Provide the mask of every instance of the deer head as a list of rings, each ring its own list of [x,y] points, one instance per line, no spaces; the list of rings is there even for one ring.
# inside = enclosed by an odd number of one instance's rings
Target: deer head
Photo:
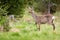
[[[29,8],[29,13],[33,13],[34,12],[33,7],[29,7],[28,10]]]

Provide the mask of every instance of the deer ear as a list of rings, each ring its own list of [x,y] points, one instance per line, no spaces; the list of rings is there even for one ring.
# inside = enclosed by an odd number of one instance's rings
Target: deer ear
[[[34,10],[33,6],[32,8],[31,6],[32,10]]]
[[[29,7],[27,7],[31,10],[33,8]]]
[[[29,7],[29,9],[33,10],[34,8],[33,7]]]

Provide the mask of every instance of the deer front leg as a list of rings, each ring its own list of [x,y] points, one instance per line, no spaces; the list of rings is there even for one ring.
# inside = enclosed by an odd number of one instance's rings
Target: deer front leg
[[[37,24],[37,28],[40,32],[40,24]]]

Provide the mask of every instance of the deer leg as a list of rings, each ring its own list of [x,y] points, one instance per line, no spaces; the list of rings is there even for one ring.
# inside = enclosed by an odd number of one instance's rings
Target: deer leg
[[[53,31],[55,31],[55,25],[54,24],[52,19],[52,21]]]
[[[37,24],[37,28],[40,32],[40,24]]]
[[[52,27],[53,25],[53,32],[55,30],[55,26],[53,22]]]

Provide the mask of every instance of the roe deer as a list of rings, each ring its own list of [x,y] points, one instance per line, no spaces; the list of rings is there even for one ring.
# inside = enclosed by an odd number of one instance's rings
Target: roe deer
[[[53,22],[54,18],[54,16],[52,14],[48,13],[45,15],[37,16],[34,12],[32,8],[29,8],[29,13],[31,13],[31,14],[34,19],[37,26],[38,30],[40,30],[40,24],[46,24],[47,23],[52,25],[53,27],[53,32],[55,30],[55,26]]]

